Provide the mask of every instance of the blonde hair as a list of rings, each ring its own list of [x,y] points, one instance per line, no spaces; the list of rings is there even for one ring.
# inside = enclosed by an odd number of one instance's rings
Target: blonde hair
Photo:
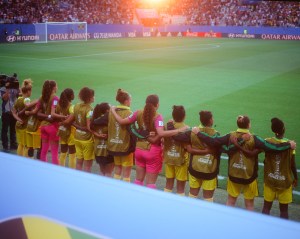
[[[33,81],[30,79],[27,79],[23,80],[23,81],[21,89],[22,94],[26,94],[27,92],[32,90],[32,85]]]

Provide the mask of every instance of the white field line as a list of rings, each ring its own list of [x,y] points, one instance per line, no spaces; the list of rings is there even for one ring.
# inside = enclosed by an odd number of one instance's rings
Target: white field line
[[[45,61],[52,60],[69,59],[86,57],[97,56],[107,55],[120,54],[136,52],[152,51],[157,50],[171,49],[184,50],[194,50],[192,51],[199,50],[206,50],[218,48],[220,47],[220,45],[212,44],[203,44],[200,46],[209,46],[207,47],[193,47],[179,46],[165,47],[157,48],[153,48],[134,50],[117,51],[111,52],[106,52],[98,53],[73,56],[58,57],[41,59],[41,58],[20,57],[8,56],[2,55],[0,57],[7,58],[15,58],[31,60],[43,60]]]

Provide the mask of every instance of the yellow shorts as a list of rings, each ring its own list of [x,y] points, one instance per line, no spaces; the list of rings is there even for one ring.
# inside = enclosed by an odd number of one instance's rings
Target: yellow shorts
[[[269,202],[273,202],[276,199],[278,199],[279,203],[284,204],[288,204],[292,202],[292,184],[288,189],[282,190],[274,190],[270,188],[270,187],[265,184],[264,185],[264,200]]]
[[[71,146],[71,145],[75,145],[75,138],[74,140],[76,128],[72,126],[71,129],[71,133],[69,137],[66,141],[60,138],[60,144],[65,144]]]
[[[118,156],[114,156],[114,161],[115,165],[119,166],[128,167],[133,166],[133,153],[128,154],[130,155]]]
[[[243,190],[244,198],[245,199],[251,200],[258,196],[258,186],[257,179],[252,182],[252,183],[244,185],[245,184],[240,184],[232,182],[229,178],[227,184],[227,191],[230,196],[235,197],[235,198],[239,196]]]
[[[94,149],[94,145],[93,138],[92,138],[89,140],[84,141],[75,139],[76,156],[79,159],[90,160],[94,160],[95,158]]]
[[[16,134],[17,142],[20,146],[21,145],[25,146],[26,144],[26,128],[24,129],[16,129]]]
[[[188,177],[188,166],[185,162],[182,166],[177,166],[166,164],[165,165],[165,174],[166,178],[176,178],[176,180],[183,181],[187,181]]]
[[[209,180],[205,180],[196,178],[190,174],[189,175],[189,184],[190,188],[201,188],[201,185],[203,190],[215,190],[217,186],[217,177],[213,179]]]
[[[26,131],[26,145],[28,148],[32,148],[37,149],[41,148],[41,135],[40,128],[35,132],[30,132]]]

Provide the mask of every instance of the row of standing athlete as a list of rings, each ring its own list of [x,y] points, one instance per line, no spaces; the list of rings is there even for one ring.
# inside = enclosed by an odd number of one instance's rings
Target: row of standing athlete
[[[47,161],[47,153],[50,146],[53,164],[65,165],[67,154],[69,154],[69,167],[90,172],[94,158],[100,166],[100,173],[106,176],[111,176],[114,170],[114,178],[129,181],[134,159],[136,166],[136,175],[135,184],[145,185],[150,188],[155,188],[158,175],[161,171],[164,158],[166,174],[166,186],[164,191],[169,192],[173,190],[175,178],[177,182],[177,193],[184,196],[185,184],[189,177],[190,190],[189,197],[197,197],[202,186],[204,200],[213,201],[213,195],[216,188],[221,153],[226,152],[229,156],[228,172],[229,176],[227,188],[228,194],[227,205],[234,206],[237,198],[243,190],[246,208],[250,210],[254,209],[254,198],[258,195],[257,187],[258,155],[262,150],[266,151],[265,168],[265,201],[263,212],[269,214],[274,198],[278,197],[282,217],[288,218],[287,205],[292,201],[292,185],[297,186],[297,175],[295,163],[295,142],[284,139],[284,123],[275,117],[272,121],[272,127],[275,137],[265,140],[249,133],[250,121],[247,116],[239,116],[237,122],[238,130],[234,132],[221,137],[212,127],[214,121],[210,111],[200,111],[200,120],[203,126],[199,128],[195,126],[192,130],[184,123],[185,111],[183,106],[173,106],[173,123],[169,123],[168,128],[164,126],[162,115],[157,112],[159,105],[159,99],[157,95],[148,95],[144,109],[132,113],[130,109],[131,97],[129,93],[121,89],[117,91],[116,99],[121,105],[111,107],[106,103],[97,104],[93,110],[91,105],[94,101],[94,91],[86,87],[81,89],[79,95],[81,102],[73,106],[74,93],[72,89],[65,89],[61,94],[60,99],[56,96],[57,86],[55,81],[45,81],[40,99],[30,103],[29,96],[21,89],[23,96],[17,101],[25,103],[19,108],[17,103],[13,113],[20,125],[27,125],[23,131],[17,128],[17,138],[22,139],[21,135],[26,134],[25,141],[19,140],[18,155],[29,150],[28,156],[33,156],[32,150],[39,147],[27,141],[31,139],[32,131],[27,129],[35,122],[39,122],[36,128],[36,135],[41,135],[42,141],[41,160]],[[128,131],[126,126],[137,122],[138,130],[149,132],[145,137],[138,137],[136,141]],[[61,146],[59,160],[58,155],[59,141]]]

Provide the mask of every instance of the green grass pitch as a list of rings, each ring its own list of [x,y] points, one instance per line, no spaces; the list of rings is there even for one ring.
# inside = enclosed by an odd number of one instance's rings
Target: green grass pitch
[[[32,78],[34,85],[32,99],[37,98],[41,93],[41,87],[45,79],[53,79],[57,81],[60,93],[64,88],[69,87],[73,88],[77,94],[81,87],[86,86],[95,89],[95,104],[105,101],[116,105],[115,94],[118,88],[123,88],[131,93],[133,98],[131,109],[135,110],[143,107],[146,96],[154,93],[160,96],[160,105],[159,112],[163,114],[165,121],[171,118],[171,109],[173,105],[184,105],[187,112],[186,123],[192,126],[199,125],[198,111],[203,110],[211,110],[214,115],[216,129],[222,134],[236,129],[236,117],[240,114],[247,114],[251,119],[251,131],[263,137],[273,136],[270,127],[270,119],[275,116],[280,118],[286,123],[286,137],[300,142],[300,132],[298,128],[300,117],[300,41],[272,41],[228,39],[172,38],[140,38],[135,39],[111,39],[83,42],[66,42],[43,44],[26,43],[22,44],[0,44],[0,72],[7,74],[17,73],[21,82],[24,78]],[[221,160],[221,175],[227,176],[227,161]],[[263,170],[261,166],[259,170],[260,193],[262,193]],[[219,180],[219,186],[225,189],[226,181]],[[295,202],[300,203],[300,195],[294,195]],[[300,169],[300,160],[296,153],[298,169]],[[300,192],[300,184],[295,190]],[[264,160],[261,154],[260,161]]]

